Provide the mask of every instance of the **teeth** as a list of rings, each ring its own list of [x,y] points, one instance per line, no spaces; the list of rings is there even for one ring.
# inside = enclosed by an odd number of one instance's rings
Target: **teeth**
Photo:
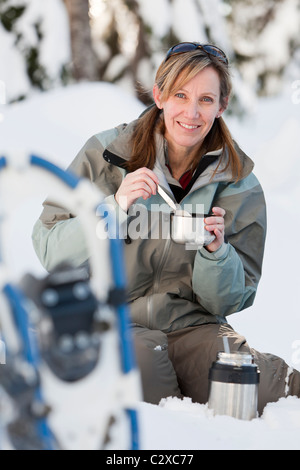
[[[199,127],[197,126],[190,126],[186,124],[180,122],[180,125],[185,128],[188,129],[195,129]]]

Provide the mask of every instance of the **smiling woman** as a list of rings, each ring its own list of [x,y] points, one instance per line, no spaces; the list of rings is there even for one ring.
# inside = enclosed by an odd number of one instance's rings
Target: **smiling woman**
[[[153,90],[154,104],[134,121],[92,136],[77,155],[70,167],[76,174],[90,178],[106,196],[105,205],[117,213],[120,225],[130,235],[138,220],[140,227],[135,232],[138,236],[126,236],[124,246],[127,274],[127,293],[145,402],[158,403],[164,396],[191,397],[194,402],[207,403],[209,384],[209,370],[219,351],[223,351],[223,336],[227,337],[231,353],[244,352],[252,354],[261,372],[261,378],[258,396],[258,410],[261,414],[268,401],[276,401],[287,393],[300,396],[300,373],[294,370],[291,374],[286,363],[280,358],[251,349],[244,337],[233,330],[226,320],[229,315],[250,307],[254,301],[261,275],[266,229],[266,216],[264,195],[259,182],[253,173],[253,163],[233,140],[223,118],[231,92],[231,84],[228,61],[223,51],[213,45],[194,43],[184,43],[172,47],[158,69]],[[66,260],[79,265],[90,257],[83,244],[79,226],[74,215],[46,200],[43,213],[35,226],[33,238],[37,254],[46,268]],[[204,216],[204,228],[211,236],[207,242],[183,245],[162,231],[165,226],[171,230],[173,215],[161,195],[166,194],[181,211],[188,210],[194,218]],[[70,260],[63,248],[67,243]],[[165,191],[157,191],[158,185]]]
[[[156,159],[150,129],[161,126],[160,132],[166,136],[168,132],[172,138],[167,140],[168,144],[168,158],[179,160],[188,168],[190,162],[192,172],[196,169],[203,155],[217,149],[227,149],[226,155],[228,159],[222,171],[226,171],[229,167],[237,181],[240,177],[241,163],[230,133],[224,121],[221,116],[227,107],[232,88],[227,58],[224,60],[224,52],[214,46],[206,46],[214,49],[208,49],[197,47],[198,43],[182,43],[186,46],[184,52],[171,53],[171,49],[157,71],[153,93],[156,107],[150,109],[148,113],[139,120],[132,140],[133,146],[131,158],[126,167],[131,171],[144,166],[153,169]],[[194,139],[190,139],[187,134],[185,141],[179,142],[180,153],[184,152],[184,147],[189,150],[189,162],[181,159],[179,155],[172,156],[172,147],[176,142],[175,136],[180,128],[185,127],[188,131],[187,126],[197,126],[198,131],[192,133]],[[220,51],[220,54],[210,54],[206,50]],[[223,153],[219,159],[219,167],[226,154]],[[171,125],[175,117],[174,113],[179,113],[179,118]],[[174,171],[177,162],[173,162]]]
[[[220,82],[218,74],[212,67],[206,67],[177,91],[170,96],[168,100],[164,101],[161,92],[156,84],[153,91],[156,104],[158,108],[164,110],[165,137],[168,143],[168,156],[173,175],[177,180],[186,171],[193,167],[198,153],[201,146],[212,127],[216,118],[220,117],[225,109],[220,102]]]

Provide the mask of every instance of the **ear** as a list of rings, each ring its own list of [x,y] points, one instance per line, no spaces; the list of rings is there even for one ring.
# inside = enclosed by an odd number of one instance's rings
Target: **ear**
[[[224,106],[220,107],[218,112],[216,116],[216,118],[222,117],[221,116],[227,108],[228,107],[229,97],[226,97],[224,100]]]
[[[156,83],[153,88],[153,94],[154,100],[156,104],[159,109],[162,109],[162,106],[161,93]]]

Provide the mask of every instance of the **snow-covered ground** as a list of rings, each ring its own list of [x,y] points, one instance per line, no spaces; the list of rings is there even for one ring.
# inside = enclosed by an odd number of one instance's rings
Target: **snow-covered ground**
[[[298,181],[300,163],[299,159],[300,137],[300,105],[291,86],[281,97],[261,100],[257,104],[255,113],[244,119],[226,118],[236,140],[254,161],[256,166],[255,172],[264,187],[268,208],[268,234],[263,274],[255,305],[229,319],[233,327],[245,336],[252,347],[280,355],[293,367],[300,368],[300,318],[298,302],[300,284],[298,238],[300,226],[299,213],[300,191]],[[38,95],[26,101],[8,106],[0,105],[0,153],[20,162],[31,153],[36,153],[63,167],[67,166],[88,137],[95,133],[136,118],[144,106],[116,87],[105,83],[75,85]],[[166,399],[158,406],[140,403],[138,407],[141,432],[141,447],[145,449],[300,449],[299,435],[300,427],[300,400],[292,397],[267,406],[263,417],[249,422],[244,422],[227,417],[213,417],[205,405],[192,404],[190,400]],[[41,210],[41,203],[46,195],[35,198],[24,201],[21,196],[19,206],[14,208],[11,226],[9,249],[12,271],[17,279],[26,272],[44,273],[31,247],[31,229]]]

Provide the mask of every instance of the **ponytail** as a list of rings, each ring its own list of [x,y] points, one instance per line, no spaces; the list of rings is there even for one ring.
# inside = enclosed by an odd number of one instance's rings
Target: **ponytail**
[[[212,179],[218,172],[218,170],[223,160],[227,155],[227,162],[224,168],[219,172],[221,173],[225,172],[230,168],[234,181],[236,182],[241,178],[242,166],[240,158],[238,152],[237,154],[236,146],[229,130],[223,118],[221,117],[216,119],[211,130],[205,139],[203,145],[203,150],[201,147],[201,157],[206,153],[222,148],[223,151],[220,157],[219,162],[212,176]]]
[[[161,110],[154,105],[143,114],[138,120],[132,136],[132,150],[130,159],[126,165],[126,169],[130,172],[137,170],[139,168],[146,167],[152,170],[154,166],[156,157],[155,137],[154,136],[157,125],[161,112]]]

